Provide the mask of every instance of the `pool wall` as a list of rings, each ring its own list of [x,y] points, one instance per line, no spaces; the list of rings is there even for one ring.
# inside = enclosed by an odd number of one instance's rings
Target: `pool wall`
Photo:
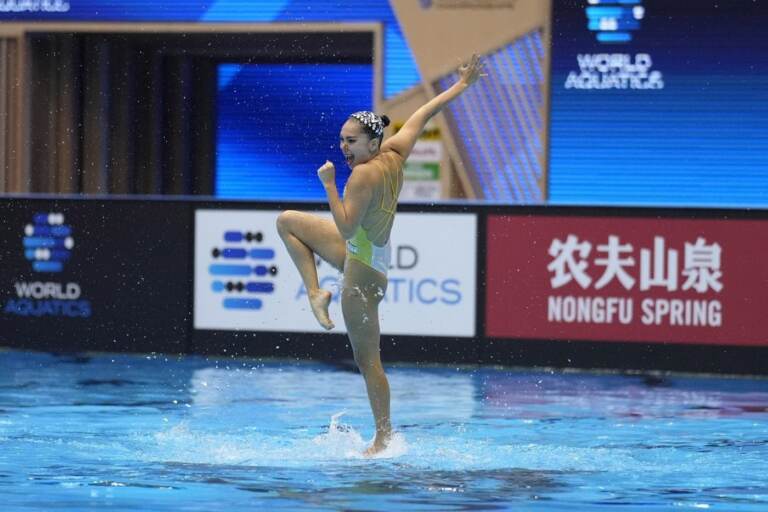
[[[768,266],[761,257],[768,252],[768,210],[496,206],[455,203],[431,205],[402,205],[393,234],[393,257],[387,294],[381,308],[383,358],[392,361],[766,374],[768,322],[763,311],[768,299]],[[6,196],[0,199],[0,345],[37,350],[188,353],[309,358],[345,362],[352,358],[341,324],[329,334],[321,331],[306,307],[306,292],[276,232],[275,220],[282,209],[296,209],[328,214],[319,203],[254,203],[191,198],[82,198],[54,196]],[[321,261],[317,272],[324,287],[338,291],[338,273]],[[331,316],[343,324],[337,302],[332,304]]]

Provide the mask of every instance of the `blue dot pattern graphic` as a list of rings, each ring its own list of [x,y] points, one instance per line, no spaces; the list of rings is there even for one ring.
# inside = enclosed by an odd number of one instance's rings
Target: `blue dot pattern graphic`
[[[34,214],[32,223],[26,225],[24,229],[23,245],[25,258],[31,262],[33,271],[38,272],[57,273],[62,271],[66,262],[70,259],[72,250],[74,246],[74,240],[71,227],[65,224],[65,216],[61,213],[48,213],[40,212]]]
[[[212,248],[211,253],[215,262],[209,265],[209,274],[212,278],[211,289],[214,293],[222,295],[222,306],[228,310],[260,310],[264,305],[264,296],[275,293],[275,285],[273,280],[279,270],[274,263],[276,254],[274,249],[262,246],[265,237],[261,232],[239,231],[230,230],[223,233],[221,246]]]
[[[633,37],[632,32],[640,29],[642,20],[645,16],[645,9],[642,4],[642,0],[589,0],[589,5],[586,9],[589,30],[595,32],[598,41],[602,43],[613,44],[629,43]]]

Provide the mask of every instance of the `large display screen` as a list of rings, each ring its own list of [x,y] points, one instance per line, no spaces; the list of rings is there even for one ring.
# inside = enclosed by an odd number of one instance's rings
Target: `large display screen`
[[[752,0],[698,0],[694,2],[663,0],[553,0],[549,198],[555,203],[762,206],[768,205],[768,40],[765,35],[766,3]]]
[[[373,67],[368,64],[220,64],[218,74],[215,193],[220,198],[277,199],[325,199],[325,192],[315,172],[328,158],[336,164],[338,184],[345,183],[350,172],[342,158],[338,143],[339,131],[350,113],[361,110],[370,110],[373,102]]]

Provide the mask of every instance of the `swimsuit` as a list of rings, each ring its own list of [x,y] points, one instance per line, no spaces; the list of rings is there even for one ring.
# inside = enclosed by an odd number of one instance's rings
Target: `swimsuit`
[[[346,242],[347,252],[348,258],[362,263],[385,275],[386,275],[389,268],[391,256],[391,245],[389,241],[382,247],[375,245],[369,239],[365,229],[359,226],[353,237]]]
[[[378,271],[386,276],[389,268],[391,256],[391,245],[389,239],[383,247],[375,245],[370,239],[376,236],[370,236],[371,233],[381,234],[381,228],[386,229],[395,215],[399,190],[402,184],[399,183],[400,169],[398,169],[394,179],[390,179],[389,173],[383,170],[385,181],[391,194],[391,200],[386,202],[386,193],[382,193],[379,209],[387,214],[380,217],[376,223],[367,229],[360,225],[353,236],[346,243],[348,257]]]

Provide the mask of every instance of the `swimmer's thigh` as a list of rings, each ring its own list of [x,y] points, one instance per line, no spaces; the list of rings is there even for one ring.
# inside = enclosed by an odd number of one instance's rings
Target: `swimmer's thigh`
[[[292,210],[282,212],[278,220],[278,226],[288,230],[312,250],[316,254],[339,270],[343,269],[346,251],[346,244],[334,222],[329,219],[323,218],[309,213]]]

